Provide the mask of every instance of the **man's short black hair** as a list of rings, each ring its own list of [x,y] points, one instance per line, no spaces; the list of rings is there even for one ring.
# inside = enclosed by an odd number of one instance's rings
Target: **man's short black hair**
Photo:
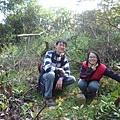
[[[67,46],[67,44],[65,40],[59,39],[58,41],[57,39],[56,45],[58,45],[58,43],[62,43],[65,44],[66,48]]]

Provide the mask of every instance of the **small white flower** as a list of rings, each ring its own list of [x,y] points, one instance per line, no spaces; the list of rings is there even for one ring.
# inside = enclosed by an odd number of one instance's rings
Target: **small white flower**
[[[120,24],[118,24],[118,28],[120,29]]]

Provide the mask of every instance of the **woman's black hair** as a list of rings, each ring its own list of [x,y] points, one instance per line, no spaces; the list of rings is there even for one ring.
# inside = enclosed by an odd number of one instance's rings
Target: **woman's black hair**
[[[87,65],[89,61],[89,57],[90,53],[92,53],[96,55],[97,57],[97,62],[99,66],[100,64],[100,58],[97,52],[95,51],[90,51],[87,55],[87,60],[86,58]]]
[[[58,43],[62,43],[65,44],[66,48],[67,46],[67,44],[65,40],[59,39],[58,41],[57,39],[56,45],[58,45]]]

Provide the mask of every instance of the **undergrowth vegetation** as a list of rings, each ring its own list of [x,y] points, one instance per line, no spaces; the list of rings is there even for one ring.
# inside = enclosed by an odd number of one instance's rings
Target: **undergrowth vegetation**
[[[120,73],[120,4],[119,0],[101,0],[101,1],[96,10],[86,11],[80,13],[76,13],[68,10],[64,8],[59,8],[45,9],[36,2],[40,0],[2,0],[0,3],[0,7],[1,13],[3,13],[5,18],[4,23],[0,23],[0,120],[120,120],[120,84],[114,80],[110,78],[103,76],[100,88],[98,92],[98,98],[94,99],[93,101],[87,100],[85,105],[78,106],[76,103],[76,95],[81,93],[77,85],[79,78],[79,73],[82,62],[86,59],[86,55],[89,51],[93,50],[97,51],[100,56],[102,63],[119,73]],[[39,74],[38,69],[38,63],[43,62],[43,59],[46,52],[48,50],[54,49],[54,45],[55,41],[60,38],[67,40],[67,49],[66,54],[70,64],[71,74],[76,77],[76,83],[68,87],[62,92],[55,99],[58,104],[56,107],[46,107],[46,106],[43,100],[43,97],[39,92],[37,88],[38,78]],[[78,0],[78,5],[85,0]]]
[[[32,44],[20,44],[19,46],[15,45],[13,46],[11,45],[4,47],[2,54],[1,52],[0,63],[0,119],[11,120],[116,120],[120,119],[120,108],[119,104],[120,100],[116,98],[118,98],[120,90],[120,85],[115,81],[109,78],[105,77],[103,77],[98,95],[98,98],[97,98],[92,101],[87,100],[85,105],[77,106],[76,101],[76,95],[80,93],[82,93],[81,92],[77,86],[77,82],[79,79],[79,67],[76,66],[77,69],[74,68],[75,63],[70,62],[71,66],[71,74],[75,76],[77,81],[76,82],[76,83],[72,85],[67,87],[64,91],[59,94],[61,95],[57,95],[55,99],[58,104],[56,107],[46,107],[46,106],[43,100],[43,96],[41,95],[37,89],[37,83],[39,74],[38,72],[37,65],[41,60],[39,55],[38,55],[40,48],[39,50],[36,44],[36,46]],[[36,41],[35,42],[37,45]],[[43,47],[44,49],[44,44]]]

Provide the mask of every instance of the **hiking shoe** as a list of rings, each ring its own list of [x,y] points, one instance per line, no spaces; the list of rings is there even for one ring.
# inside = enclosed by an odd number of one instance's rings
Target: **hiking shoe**
[[[45,103],[46,103],[48,107],[54,106],[58,105],[52,100],[54,99],[50,98],[49,99],[45,99]]]

